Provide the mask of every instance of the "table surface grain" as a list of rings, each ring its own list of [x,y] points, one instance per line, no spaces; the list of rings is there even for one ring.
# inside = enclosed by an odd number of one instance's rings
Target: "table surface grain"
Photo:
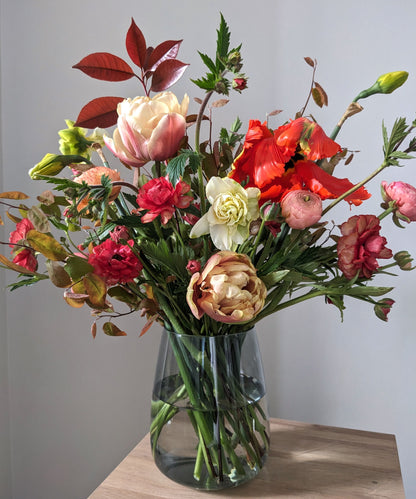
[[[151,499],[156,498],[207,499],[215,497],[268,498],[310,498],[329,497],[333,499],[342,498],[362,498],[405,499],[396,442],[394,435],[333,427],[276,419],[271,419],[271,450],[265,467],[256,478],[242,486],[218,492],[200,492],[179,485],[164,476],[154,464],[151,453],[149,435],[142,440],[92,494],[89,499]]]

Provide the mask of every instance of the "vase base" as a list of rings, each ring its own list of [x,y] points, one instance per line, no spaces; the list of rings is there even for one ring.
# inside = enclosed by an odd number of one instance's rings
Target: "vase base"
[[[193,457],[179,457],[176,455],[172,455],[156,452],[154,459],[157,466],[163,474],[173,481],[180,484],[197,490],[212,491],[236,487],[250,481],[258,475],[265,463],[267,456],[263,456],[262,462],[262,466],[249,467],[247,464],[243,464],[244,470],[244,474],[237,475],[234,470],[220,477],[212,477],[205,469],[201,471],[201,475],[199,479],[194,477],[194,473],[196,461]]]

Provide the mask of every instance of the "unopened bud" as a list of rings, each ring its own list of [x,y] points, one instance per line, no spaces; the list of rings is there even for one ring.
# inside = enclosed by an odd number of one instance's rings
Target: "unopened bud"
[[[382,320],[386,322],[388,320],[387,316],[395,302],[393,299],[387,298],[383,298],[383,299],[376,303],[374,307],[374,310],[377,317]]]
[[[391,93],[398,88],[404,84],[408,77],[408,72],[404,71],[395,71],[397,72],[392,72],[381,75],[371,87],[363,91],[353,100],[357,101],[360,99],[366,98],[374,94],[387,94]]]
[[[268,222],[275,221],[277,220],[280,214],[280,205],[277,203],[271,202],[267,202],[261,206],[260,211],[261,217],[264,221]]]
[[[415,267],[412,267],[411,263],[413,259],[409,253],[407,251],[403,250],[404,251],[400,251],[393,256],[395,257],[393,257],[397,264],[400,268],[402,270],[408,271],[413,269]]]

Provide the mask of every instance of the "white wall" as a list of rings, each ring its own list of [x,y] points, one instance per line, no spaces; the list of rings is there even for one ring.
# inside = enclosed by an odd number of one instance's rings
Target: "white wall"
[[[135,95],[140,91],[132,81],[116,84],[92,80],[70,67],[91,51],[109,51],[125,57],[124,37],[132,16],[150,42],[184,37],[179,59],[192,64],[174,90],[180,97],[186,90],[192,97],[202,95],[187,79],[199,77],[202,68],[196,50],[213,53],[220,9],[231,26],[234,43],[243,42],[244,67],[250,77],[249,89],[216,114],[221,125],[231,124],[237,114],[246,124],[250,118],[263,119],[267,112],[277,108],[285,110],[276,120],[276,126],[293,115],[303,105],[309,85],[310,70],[303,60],[304,55],[319,59],[317,79],[329,93],[329,110],[310,110],[329,132],[355,94],[387,71],[406,69],[411,73],[406,86],[392,96],[376,96],[364,103],[365,111],[347,124],[338,141],[361,152],[351,166],[338,174],[357,181],[381,162],[381,119],[391,126],[395,116],[404,115],[414,119],[416,64],[413,54],[416,5],[413,1],[351,0],[344,4],[321,0],[284,2],[269,0],[256,4],[246,1],[211,2],[126,0],[116,3],[105,0],[74,1],[50,0],[3,0],[1,20],[3,187],[36,194],[45,186],[29,181],[26,171],[47,152],[57,152],[57,133],[66,118],[74,119],[85,102],[100,95]],[[124,322],[128,338],[91,337],[89,312],[70,309],[47,282],[35,288],[0,295],[7,304],[8,339],[0,335],[0,398],[9,388],[14,499],[76,499],[86,497],[147,431],[150,393],[159,334],[156,328],[139,340],[136,334],[144,322],[140,318]],[[415,458],[415,379],[414,354],[416,350],[414,294],[415,273],[400,274],[393,297],[397,302],[387,325],[377,320],[368,307],[350,302],[342,325],[334,308],[318,300],[282,313],[258,326],[268,382],[271,414],[278,417],[396,434],[407,495],[416,497]],[[387,222],[383,230],[394,252],[407,247],[416,255],[415,229],[412,225],[402,232]],[[416,185],[414,162],[405,169],[386,171],[385,180],[403,180]],[[374,196],[361,211],[378,212],[378,180],[371,185]],[[334,213],[338,222],[350,215],[345,209]],[[7,430],[7,420],[0,420],[0,436]],[[0,327],[4,327],[4,309],[0,309]],[[4,369],[9,357],[8,381]]]
[[[6,318],[6,297],[3,291],[5,284],[4,275],[0,268],[0,497],[11,498],[11,457],[10,434],[10,423],[9,418],[10,414],[9,397],[8,360],[8,348]],[[2,124],[0,119],[0,192],[3,191],[2,172],[1,163],[2,165],[2,148],[1,135]],[[0,225],[0,241],[4,240],[6,232]],[[0,3],[0,20],[2,17],[2,6]],[[1,57],[0,59],[0,77],[1,75]],[[1,76],[0,78],[0,93],[1,91]],[[0,99],[0,114],[2,108]]]

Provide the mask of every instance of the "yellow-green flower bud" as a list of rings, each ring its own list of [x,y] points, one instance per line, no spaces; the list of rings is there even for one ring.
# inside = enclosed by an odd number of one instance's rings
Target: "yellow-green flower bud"
[[[81,155],[90,160],[91,154],[90,149],[94,142],[97,142],[94,137],[87,137],[86,133],[86,129],[79,127],[74,127],[74,122],[70,120],[65,120],[68,128],[59,131],[58,133],[60,137],[59,144],[59,149],[63,155]]]
[[[391,93],[398,88],[404,84],[408,77],[408,72],[404,71],[395,71],[397,72],[392,72],[381,75],[371,87],[359,93],[357,97],[354,100],[354,102],[378,93],[385,94]]]
[[[34,180],[38,179],[38,175],[45,175],[52,176],[56,175],[65,167],[59,159],[61,156],[54,154],[49,153],[44,156],[42,160],[32,168],[29,172],[29,176]]]
[[[92,164],[87,158],[79,155],[58,155],[49,153],[44,156],[44,158],[29,171],[29,175],[33,180],[37,180],[41,176],[54,176],[58,174],[64,167],[76,163],[83,163]]]

